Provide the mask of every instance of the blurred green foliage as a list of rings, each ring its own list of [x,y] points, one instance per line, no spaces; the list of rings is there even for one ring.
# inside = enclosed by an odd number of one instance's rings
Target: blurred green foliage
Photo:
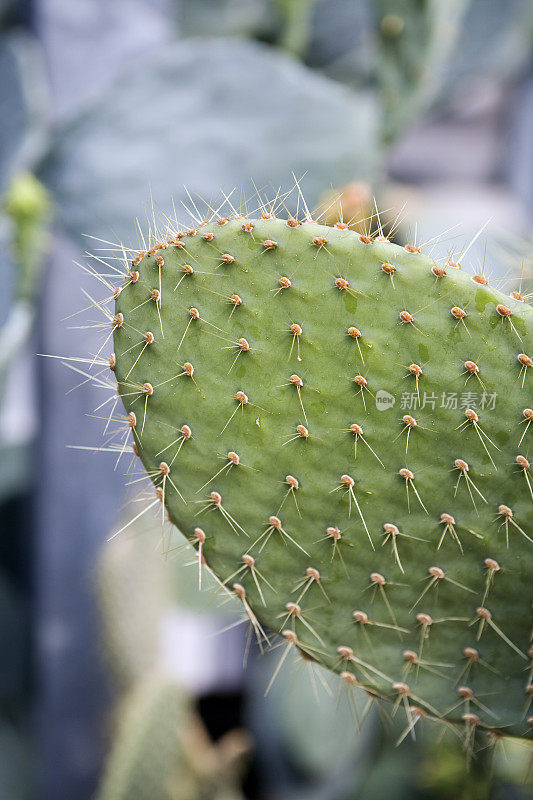
[[[98,601],[101,613],[102,646],[120,694],[112,715],[113,737],[97,800],[243,800],[239,784],[250,747],[249,737],[242,731],[232,730],[214,745],[205,730],[195,709],[194,699],[176,679],[165,672],[161,662],[161,639],[164,620],[174,606],[177,586],[179,595],[185,589],[189,604],[198,596],[198,572],[189,566],[190,552],[182,546],[163,557],[153,545],[161,533],[159,526],[138,522],[127,535],[108,542],[102,549],[95,576]],[[213,600],[214,582],[205,575],[203,602]],[[186,592],[193,584],[195,592]]]

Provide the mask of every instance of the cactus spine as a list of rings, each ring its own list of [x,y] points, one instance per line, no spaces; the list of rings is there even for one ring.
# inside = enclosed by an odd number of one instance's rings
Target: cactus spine
[[[527,735],[531,724],[531,598],[528,560],[533,544],[533,509],[530,467],[533,318],[531,306],[515,291],[510,298],[491,286],[484,274],[471,274],[451,259],[442,264],[423,254],[415,241],[401,247],[388,241],[381,231],[359,235],[341,222],[327,228],[310,219],[277,219],[270,207],[258,217],[216,216],[192,229],[168,232],[132,256],[109,317],[115,344],[111,364],[125,408],[116,430],[129,433],[156,491],[156,500],[197,550],[199,558],[238,599],[260,640],[277,634],[305,657],[339,673],[351,691],[363,691],[405,709],[410,725],[425,716],[464,730],[468,741],[477,729],[492,735]]]

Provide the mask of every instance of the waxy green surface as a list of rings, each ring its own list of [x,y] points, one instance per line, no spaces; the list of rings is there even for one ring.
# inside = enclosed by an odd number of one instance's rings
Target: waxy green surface
[[[134,439],[144,465],[163,494],[170,518],[190,540],[199,525],[205,533],[202,555],[221,581],[244,586],[248,606],[268,631],[294,630],[303,651],[331,669],[353,672],[359,682],[393,701],[398,697],[395,681],[409,685],[409,703],[459,722],[465,712],[478,715],[481,724],[514,735],[528,735],[531,622],[531,559],[533,532],[533,502],[525,471],[516,462],[517,454],[532,461],[533,424],[529,426],[523,410],[533,407],[533,367],[523,368],[516,356],[533,353],[533,316],[531,307],[474,280],[467,271],[447,265],[441,278],[432,259],[381,239],[366,243],[350,230],[305,223],[291,228],[284,219],[236,219],[220,224],[214,221],[140,259],[115,302],[124,322],[114,330],[115,373],[126,411],[135,413]],[[301,617],[287,617],[286,603],[298,601],[308,566],[320,571],[320,585],[314,580],[300,599]],[[383,525],[393,523],[402,534],[396,538],[402,570]],[[479,638],[478,606],[486,606],[500,632],[486,622]],[[421,650],[421,664],[406,671],[405,650]],[[261,539],[273,514],[281,520],[283,531]],[[347,645],[366,666],[339,658],[337,647]],[[495,559],[499,564],[484,600],[488,574],[485,558]],[[479,703],[462,699],[457,685],[470,687]],[[456,525],[443,536],[442,513],[452,515]],[[231,523],[209,497],[214,490],[221,495],[221,507],[235,522]],[[441,568],[446,576],[430,584],[429,567]],[[463,648],[476,647],[480,661],[468,662]],[[469,481],[456,469],[455,459],[467,461]],[[255,558],[255,570],[241,569],[246,553]],[[398,474],[404,467],[414,472],[414,486]],[[340,482],[344,474],[354,479],[353,495]],[[512,522],[498,513],[501,503],[513,510]],[[335,525],[342,534],[336,545],[326,531]],[[476,426],[464,417],[466,407],[478,412]],[[300,487],[288,493],[287,475],[296,477]],[[354,610],[368,614],[367,624],[354,622]],[[478,364],[478,376],[465,370],[466,360]],[[364,430],[355,450],[354,422]],[[413,363],[423,369],[418,381],[408,368]],[[462,321],[451,315],[454,306],[467,312]],[[237,453],[241,463],[229,467],[229,451]],[[406,413],[416,420],[407,440]],[[371,582],[371,572],[385,578],[383,587]],[[427,628],[416,617],[421,612],[432,617]],[[503,318],[496,305],[507,305],[512,316]],[[193,435],[183,441],[180,428],[188,425]],[[303,380],[300,392],[290,380],[292,374]],[[413,323],[400,321],[402,310],[412,314]],[[249,401],[242,406],[235,393],[244,391]],[[160,462],[170,465],[169,477],[161,475]],[[147,381],[154,389],[149,397],[141,389]],[[338,277],[350,282],[344,290],[335,284]],[[242,351],[237,342],[245,337],[250,349]],[[281,288],[280,277],[290,278],[290,288]],[[308,437],[297,435],[298,425],[306,426]],[[303,330],[297,337],[290,330],[294,322]],[[357,339],[347,333],[351,326],[361,331]],[[183,368],[189,362],[195,369],[191,378]],[[229,298],[236,293],[242,302],[235,307]],[[396,267],[391,277],[381,265]],[[365,388],[353,380],[363,375]]]

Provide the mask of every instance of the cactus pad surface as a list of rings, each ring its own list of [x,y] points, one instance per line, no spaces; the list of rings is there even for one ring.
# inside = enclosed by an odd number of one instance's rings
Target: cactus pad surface
[[[340,673],[349,691],[365,691],[405,708],[411,721],[423,717],[492,733],[525,736],[531,728],[531,554],[533,546],[533,499],[530,466],[533,437],[533,312],[521,295],[507,296],[454,262],[438,263],[413,245],[397,246],[382,236],[361,236],[340,223],[333,227],[266,214],[257,218],[217,218],[151,246],[134,257],[115,298],[113,367],[137,452],[172,520],[223,584],[238,596],[260,639],[278,633],[306,657]]]

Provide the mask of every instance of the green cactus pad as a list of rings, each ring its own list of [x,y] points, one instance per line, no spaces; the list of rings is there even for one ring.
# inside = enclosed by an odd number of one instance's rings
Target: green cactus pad
[[[186,800],[195,796],[194,774],[190,770],[183,742],[191,731],[193,722],[188,700],[182,689],[169,679],[149,672],[144,680],[134,684],[119,706],[117,716],[116,735],[97,796],[97,800]],[[183,793],[179,793],[173,787],[183,787]]]
[[[113,366],[138,453],[172,521],[195,546],[220,581],[239,596],[259,635],[279,633],[306,657],[342,674],[349,691],[367,690],[417,714],[477,728],[521,736],[528,735],[531,668],[531,578],[527,562],[533,547],[533,506],[529,463],[532,451],[533,313],[523,298],[506,296],[453,263],[437,263],[413,246],[401,247],[382,237],[360,236],[341,223],[334,227],[264,215],[260,218],[215,219],[136,255],[116,299]]]

